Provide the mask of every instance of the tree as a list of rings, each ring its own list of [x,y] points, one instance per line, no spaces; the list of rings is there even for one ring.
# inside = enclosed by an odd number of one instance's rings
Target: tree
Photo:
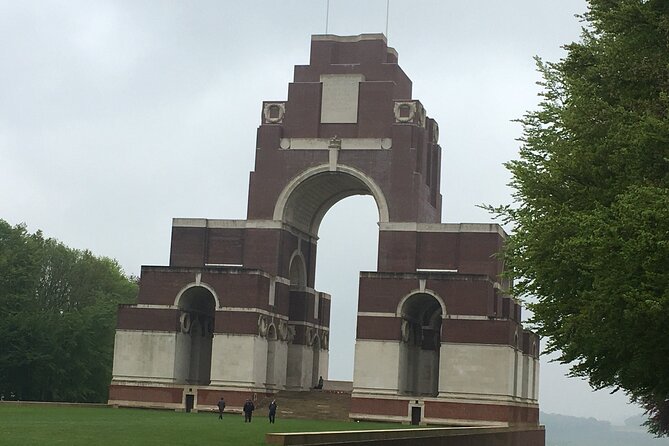
[[[117,262],[111,259],[94,257],[89,251],[73,250],[52,239],[45,239],[40,232],[29,234],[24,225],[12,226],[0,219],[0,337],[2,344],[0,351],[0,392],[4,397],[27,400],[89,402],[106,401],[111,372],[116,310],[119,303],[133,303],[137,290],[136,282],[125,276]]]
[[[518,297],[532,299],[533,322],[539,334],[548,338],[546,351],[558,353],[560,362],[571,365],[570,375],[586,377],[594,388],[621,389],[647,410],[649,430],[657,435],[669,435],[669,226],[669,3],[665,0],[590,0],[581,41],[565,46],[567,57],[555,63],[536,61],[543,78],[538,110],[529,112],[520,120],[524,131],[519,159],[505,164],[512,174],[513,204],[493,209],[515,227],[504,256],[515,281],[512,291]]]

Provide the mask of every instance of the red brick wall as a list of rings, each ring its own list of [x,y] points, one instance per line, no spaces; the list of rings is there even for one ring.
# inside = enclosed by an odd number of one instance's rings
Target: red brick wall
[[[195,272],[183,269],[169,269],[165,267],[150,267],[142,266],[138,304],[150,304],[173,305],[180,290],[187,284],[195,281]]]
[[[223,390],[217,390],[199,389],[197,393],[197,400],[198,406],[203,405],[216,405],[222,396],[225,400],[226,404],[226,408],[237,407],[241,407],[248,398],[253,398],[253,392],[243,392]]]
[[[380,231],[379,235],[378,264],[378,272],[398,272],[415,271],[416,267],[416,253],[417,233],[406,231],[398,231],[394,232],[388,231]]]
[[[385,136],[391,136],[391,126],[394,122],[394,108],[393,95],[394,83],[391,81],[378,81],[376,82],[364,82],[360,84],[358,118],[359,124],[357,137],[363,138]]]
[[[465,343],[498,344],[504,344],[514,346],[514,338],[515,330],[520,327],[516,322],[509,320],[476,320],[448,319],[442,325],[442,342]]]
[[[359,288],[359,302],[358,311],[367,312],[396,312],[401,299],[411,292],[419,289],[420,283],[419,278],[426,278],[426,289],[431,290],[441,297],[445,304],[447,314],[464,314],[469,315],[492,316],[494,312],[495,293],[492,282],[485,276],[435,273],[398,273],[390,274],[366,272],[361,274]]]
[[[125,386],[112,384],[109,388],[109,399],[119,401],[131,401],[153,403],[182,403],[183,388],[158,387],[140,386]]]
[[[278,272],[278,256],[280,244],[280,230],[256,229],[247,228],[244,250],[244,261],[243,263],[245,268],[259,269],[275,276]]]
[[[319,78],[312,82],[302,82],[290,83],[288,87],[288,100],[286,104],[286,111],[283,128],[286,135],[291,135],[296,138],[305,137],[313,137],[318,134],[320,122],[320,115],[322,86]]]
[[[538,425],[539,415],[538,408],[519,406],[511,406],[488,404],[473,404],[426,400],[424,404],[423,418],[429,418],[463,420],[472,420],[496,422],[508,422],[512,424],[529,424]],[[359,413],[364,414],[409,417],[409,406],[410,398],[402,399],[390,399],[364,398],[352,397],[351,402],[351,413]]]
[[[118,308],[117,329],[134,330],[150,330],[176,332],[180,330],[179,317],[179,311],[173,309],[139,308],[131,306],[122,306]]]
[[[204,266],[205,246],[205,240],[206,228],[172,227],[170,259],[170,266],[178,267],[183,266]]]
[[[399,341],[401,338],[401,333],[400,329],[401,325],[401,318],[358,316],[357,320],[356,339],[390,340],[394,340]]]
[[[258,334],[258,323],[259,315],[254,312],[243,312],[225,311],[216,313],[214,332],[219,333],[248,334]]]
[[[231,271],[211,269],[202,271],[201,281],[211,286],[216,292],[219,298],[221,306],[228,307],[257,307],[265,309],[269,309],[269,288],[270,286],[268,278],[255,272],[235,271]]]
[[[426,401],[424,417],[429,418],[455,419],[508,422],[514,424],[523,423],[538,424],[539,416],[539,409],[530,407],[497,405],[487,404],[469,404],[449,402],[433,401]]]
[[[376,415],[398,416],[405,417],[409,415],[408,410],[408,399],[404,400],[385,399],[361,398],[353,397],[351,400],[351,413],[371,414]]]
[[[497,233],[437,232],[381,231],[379,237],[379,272],[394,272],[413,271],[417,268],[426,269],[442,269],[455,270],[463,274],[483,274],[495,281],[502,271],[502,262],[496,255],[503,248],[503,237]]]
[[[243,254],[245,231],[244,229],[211,228],[207,230],[207,250],[206,263],[215,264],[243,264]]]

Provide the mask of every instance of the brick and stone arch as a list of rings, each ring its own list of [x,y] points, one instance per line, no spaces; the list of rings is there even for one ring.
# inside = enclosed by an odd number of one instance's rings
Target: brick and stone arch
[[[174,380],[178,383],[202,385],[208,385],[210,381],[210,376],[213,330],[216,311],[216,298],[210,289],[201,285],[192,285],[181,291],[176,299],[176,305],[180,312],[179,318],[180,328],[176,335],[175,366]]]
[[[385,223],[389,221],[387,201],[382,190],[371,177],[355,168],[346,165],[338,164],[335,171],[328,165],[317,166],[306,169],[290,181],[278,197],[273,215],[274,221],[281,221],[310,235],[316,237],[321,222],[329,209],[341,200],[354,195],[371,195],[375,200],[379,214],[379,223]]]
[[[196,392],[197,409],[214,408],[216,392],[226,392],[232,404],[253,394],[311,390],[321,375],[327,381],[330,331],[330,295],[316,289],[315,276],[319,226],[331,206],[351,195],[372,195],[378,211],[379,236],[377,270],[360,272],[351,415],[354,419],[410,421],[412,407],[420,407],[427,423],[483,425],[508,425],[538,422],[538,336],[522,328],[520,304],[508,295],[503,262],[497,257],[508,236],[498,224],[441,223],[439,126],[419,100],[413,97],[411,80],[398,64],[398,55],[381,34],[353,36],[312,36],[310,63],[296,66],[285,100],[264,101],[261,108],[255,148],[255,165],[250,175],[246,220],[179,218],[173,219],[169,266],[142,266],[138,304],[119,307],[110,401],[115,404],[181,408],[185,391]]]
[[[439,387],[441,335],[442,322],[444,317],[443,302],[435,293],[418,291],[406,296],[400,303],[398,311],[401,318],[400,360],[399,390],[401,394],[416,396],[437,396]]]
[[[277,359],[277,355],[279,339],[275,323],[271,323],[268,327],[266,336],[268,345],[267,350],[266,382],[268,387],[276,387],[276,375],[275,370]]]

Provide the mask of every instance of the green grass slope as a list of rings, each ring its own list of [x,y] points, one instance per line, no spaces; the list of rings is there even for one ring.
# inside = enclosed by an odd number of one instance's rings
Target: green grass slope
[[[225,414],[223,420],[219,420],[216,413],[181,413],[170,411],[81,407],[63,407],[57,406],[0,404],[0,445],[66,445],[70,446],[85,445],[153,445],[158,446],[173,445],[214,444],[242,446],[264,446],[265,433],[366,429],[396,429],[404,426],[387,423],[365,423],[285,419],[277,418],[275,425],[269,425],[265,411],[256,412],[252,423],[244,423],[243,416],[238,414]]]

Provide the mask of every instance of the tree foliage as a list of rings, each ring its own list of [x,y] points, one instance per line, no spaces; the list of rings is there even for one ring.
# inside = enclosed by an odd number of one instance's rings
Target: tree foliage
[[[520,120],[524,129],[520,158],[506,164],[512,175],[515,203],[495,210],[515,226],[505,256],[516,281],[512,291],[519,297],[532,297],[533,322],[540,335],[548,337],[547,351],[558,353],[560,362],[571,365],[571,375],[586,377],[594,388],[622,389],[647,409],[649,430],[658,435],[669,434],[669,224],[669,2],[665,0],[590,0],[581,41],[567,45],[565,58],[555,63],[536,61],[543,76],[541,101],[537,111],[529,112]]]
[[[24,225],[12,226],[0,219],[0,337],[2,344],[0,351],[0,392],[5,398],[27,400],[87,402],[106,402],[108,385],[110,381],[117,304],[133,302],[138,288],[134,280],[125,276],[117,262],[111,259],[95,257],[90,252],[71,249],[52,239],[45,239],[41,233],[29,234]]]

